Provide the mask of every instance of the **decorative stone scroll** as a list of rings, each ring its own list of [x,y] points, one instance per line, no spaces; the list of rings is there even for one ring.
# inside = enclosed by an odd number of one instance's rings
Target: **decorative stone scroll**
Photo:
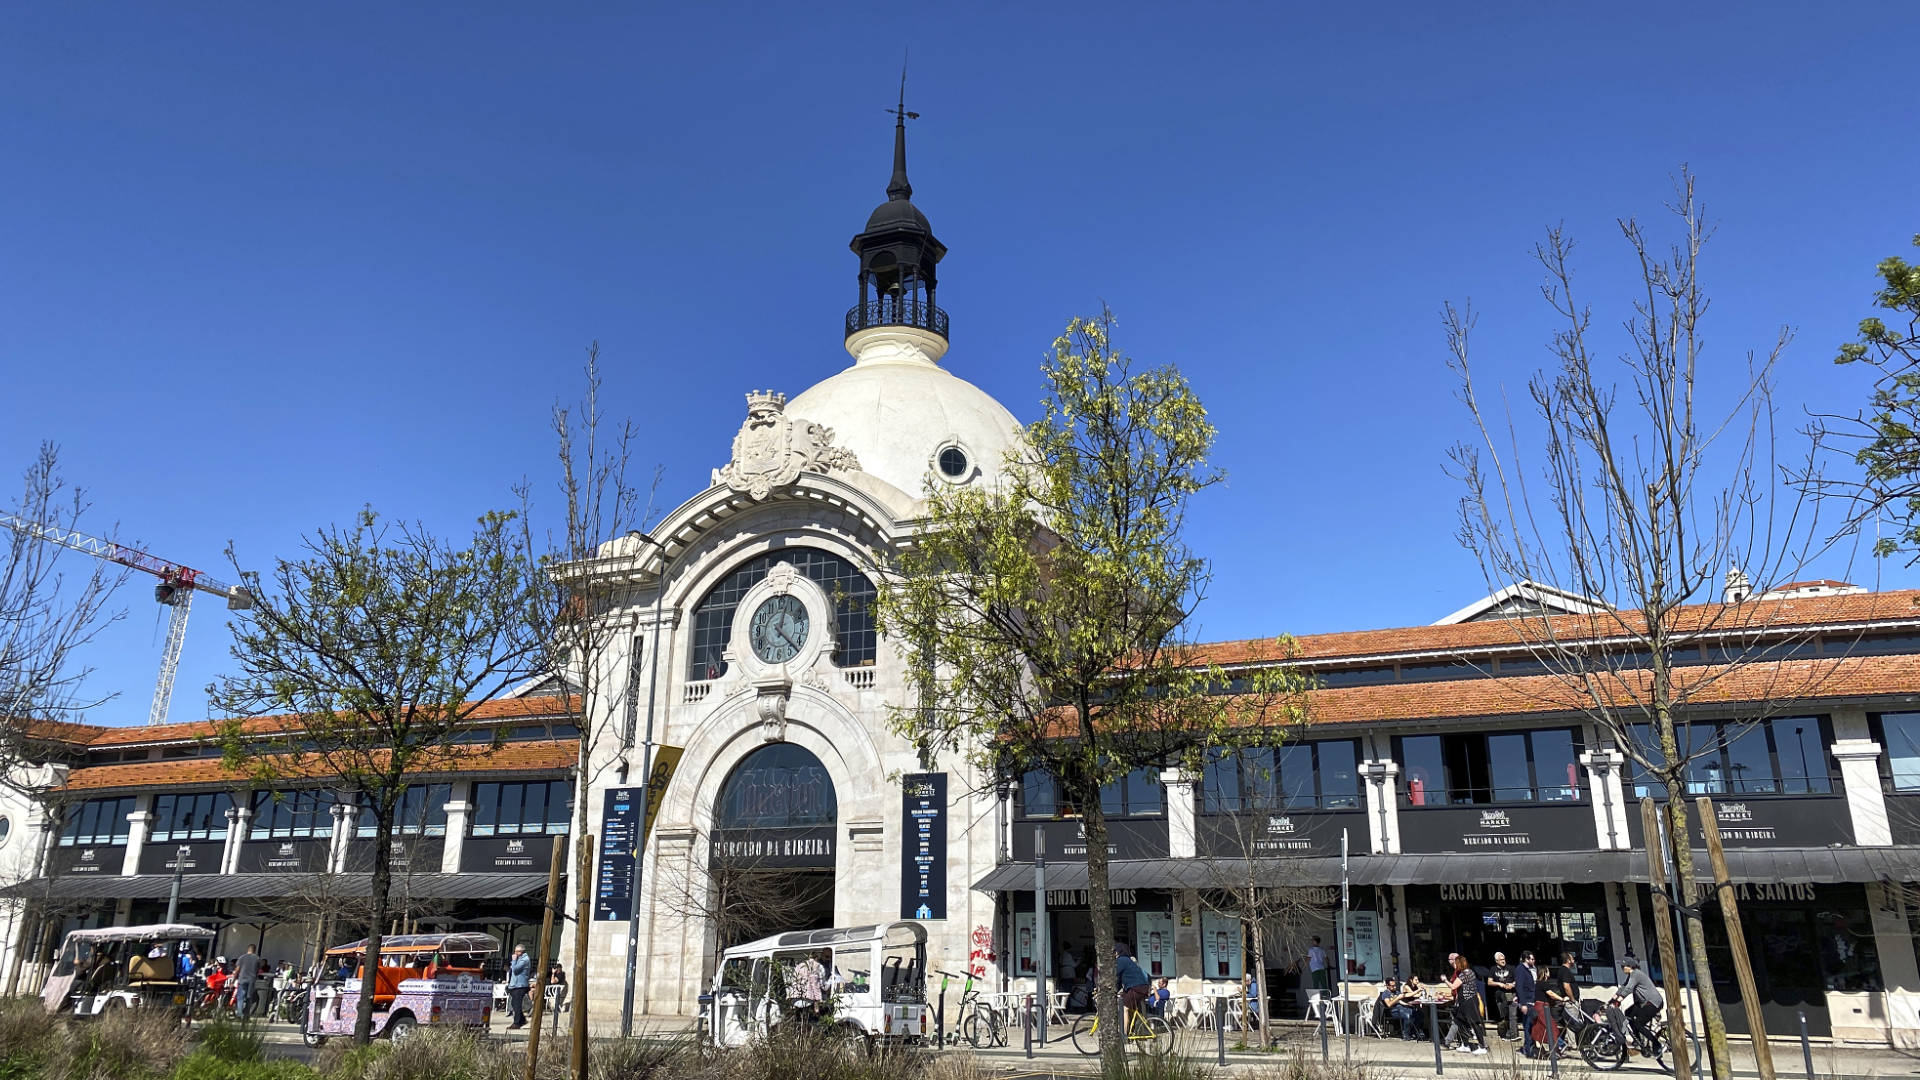
[[[787,418],[784,414],[785,394],[757,391],[747,395],[748,415],[734,440],[732,461],[712,473],[712,482],[747,494],[756,500],[764,499],[774,490],[792,484],[802,472],[822,472],[859,470],[859,462],[850,450],[833,446],[833,430],[813,422]]]

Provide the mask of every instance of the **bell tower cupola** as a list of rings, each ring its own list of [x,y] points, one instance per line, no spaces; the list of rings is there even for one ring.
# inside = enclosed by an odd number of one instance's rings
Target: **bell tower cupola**
[[[864,230],[851,239],[850,248],[859,257],[859,303],[847,312],[845,321],[846,347],[859,363],[892,362],[934,363],[947,351],[948,315],[936,305],[937,265],[948,250],[934,235],[927,217],[912,203],[906,163],[906,121],[919,115],[904,109],[904,74],[899,105],[892,112],[895,116],[893,167],[885,201],[871,213]]]

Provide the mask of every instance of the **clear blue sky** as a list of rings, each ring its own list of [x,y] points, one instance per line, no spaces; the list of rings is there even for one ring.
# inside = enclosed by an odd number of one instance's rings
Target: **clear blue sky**
[[[1713,358],[1730,364],[1785,322],[1800,332],[1782,372],[1786,427],[1803,408],[1849,409],[1865,394],[1860,375],[1829,363],[1868,305],[1874,264],[1920,232],[1920,118],[1899,58],[1920,32],[1914,3],[1681,5],[1180,5],[1088,5],[651,5],[613,14],[472,4],[412,15],[403,6],[198,5],[190,15],[134,5],[17,5],[0,29],[0,356],[9,408],[0,457],[12,471],[49,437],[96,501],[95,519],[175,560],[216,567],[229,539],[251,567],[290,551],[303,530],[349,518],[362,503],[448,530],[508,501],[511,482],[552,477],[548,406],[577,393],[583,345],[602,341],[611,408],[643,424],[642,462],[664,465],[668,506],[698,491],[726,456],[747,389],[798,391],[844,366],[839,320],[855,296],[849,239],[883,195],[901,50],[910,45],[915,198],[950,247],[940,294],[955,327],[948,365],[1031,419],[1040,357],[1068,316],[1110,302],[1137,357],[1181,363],[1213,410],[1231,483],[1200,506],[1192,539],[1218,566],[1203,632],[1217,638],[1429,622],[1483,592],[1478,570],[1451,539],[1455,486],[1441,473],[1445,447],[1468,431],[1452,398],[1437,313],[1444,299],[1474,300],[1486,375],[1517,386],[1547,355],[1530,245],[1556,220],[1580,235],[1597,302],[1627,269],[1612,220],[1657,213],[1675,167],[1691,162],[1720,231],[1710,253]],[[144,719],[164,623],[143,579],[120,594],[129,614],[92,656],[107,723]],[[202,605],[191,631],[173,717],[199,719],[228,641],[218,610]],[[1834,575],[1905,586],[1911,571],[1833,566]]]

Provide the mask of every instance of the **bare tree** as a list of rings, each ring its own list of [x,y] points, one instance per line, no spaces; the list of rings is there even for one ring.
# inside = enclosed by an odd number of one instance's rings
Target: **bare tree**
[[[1698,259],[1711,234],[1688,172],[1682,172],[1670,207],[1679,237],[1664,250],[1635,219],[1618,223],[1639,270],[1618,370],[1626,383],[1624,399],[1610,377],[1590,309],[1573,294],[1572,238],[1556,227],[1535,250],[1546,276],[1542,292],[1561,324],[1550,342],[1554,365],[1529,381],[1529,404],[1540,429],[1537,462],[1522,463],[1516,419],[1486,409],[1470,363],[1471,310],[1446,305],[1444,323],[1460,396],[1478,428],[1478,439],[1451,451],[1452,470],[1467,488],[1460,504],[1460,542],[1479,559],[1490,588],[1539,582],[1595,602],[1581,615],[1511,615],[1509,625],[1550,674],[1536,695],[1553,708],[1577,712],[1599,726],[1663,793],[1668,846],[1683,898],[1699,896],[1686,797],[1690,763],[1727,745],[1750,725],[1812,694],[1832,664],[1782,661],[1783,605],[1761,599],[1770,588],[1794,579],[1818,550],[1811,506],[1781,485],[1783,469],[1774,456],[1773,369],[1792,337],[1784,328],[1764,353],[1747,353],[1744,371],[1710,375],[1702,370],[1708,300],[1698,280]],[[1709,728],[1711,738],[1690,738],[1685,716],[1695,704],[1724,702],[1747,708],[1746,723]],[[1717,1080],[1730,1075],[1725,1026],[1716,996],[1699,994]],[[1698,908],[1686,909],[1695,987],[1713,985]]]
[[[662,910],[668,917],[702,927],[711,949],[710,963],[703,964],[702,982],[711,977],[720,952],[770,932],[794,929],[806,914],[832,899],[832,877],[778,865],[760,855],[738,853],[726,844],[723,836],[709,831],[689,833],[686,858],[657,858],[654,891]],[[704,852],[708,856],[703,864],[697,857]]]
[[[79,529],[90,507],[81,490],[67,485],[59,468],[57,447],[43,442],[33,463],[25,470],[19,496],[0,516],[8,541],[0,557],[0,783],[29,795],[37,791],[34,766],[43,761],[50,742],[57,741],[60,722],[71,722],[107,699],[86,697],[82,683],[92,671],[78,657],[102,629],[120,619],[124,613],[107,610],[111,595],[129,572],[99,559],[88,559],[47,538]],[[77,573],[69,560],[85,559]]]
[[[544,664],[561,717],[578,729],[579,748],[574,811],[573,879],[578,906],[571,980],[573,1071],[585,1077],[587,1047],[587,898],[594,875],[592,848],[585,842],[594,816],[588,793],[609,767],[629,767],[626,757],[600,753],[615,745],[631,754],[630,774],[641,777],[650,763],[640,761],[635,751],[638,700],[633,688],[639,653],[631,627],[623,624],[619,613],[629,606],[640,566],[655,554],[627,538],[647,524],[660,477],[658,468],[645,492],[628,478],[636,430],[630,419],[613,425],[602,410],[598,342],[587,347],[584,396],[576,405],[555,405],[551,415],[559,468],[557,485],[564,510],[558,528],[536,542],[532,529],[533,490],[527,483],[518,487],[528,531],[527,550],[536,556],[545,585],[536,595],[531,621],[546,651]],[[616,556],[616,540],[637,551],[624,558]]]

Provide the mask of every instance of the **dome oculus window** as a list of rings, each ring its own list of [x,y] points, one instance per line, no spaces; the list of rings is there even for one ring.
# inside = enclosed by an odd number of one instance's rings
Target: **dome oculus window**
[[[971,463],[966,451],[957,445],[949,445],[940,450],[936,456],[937,467],[942,475],[949,480],[957,482],[965,478],[970,473]]]

